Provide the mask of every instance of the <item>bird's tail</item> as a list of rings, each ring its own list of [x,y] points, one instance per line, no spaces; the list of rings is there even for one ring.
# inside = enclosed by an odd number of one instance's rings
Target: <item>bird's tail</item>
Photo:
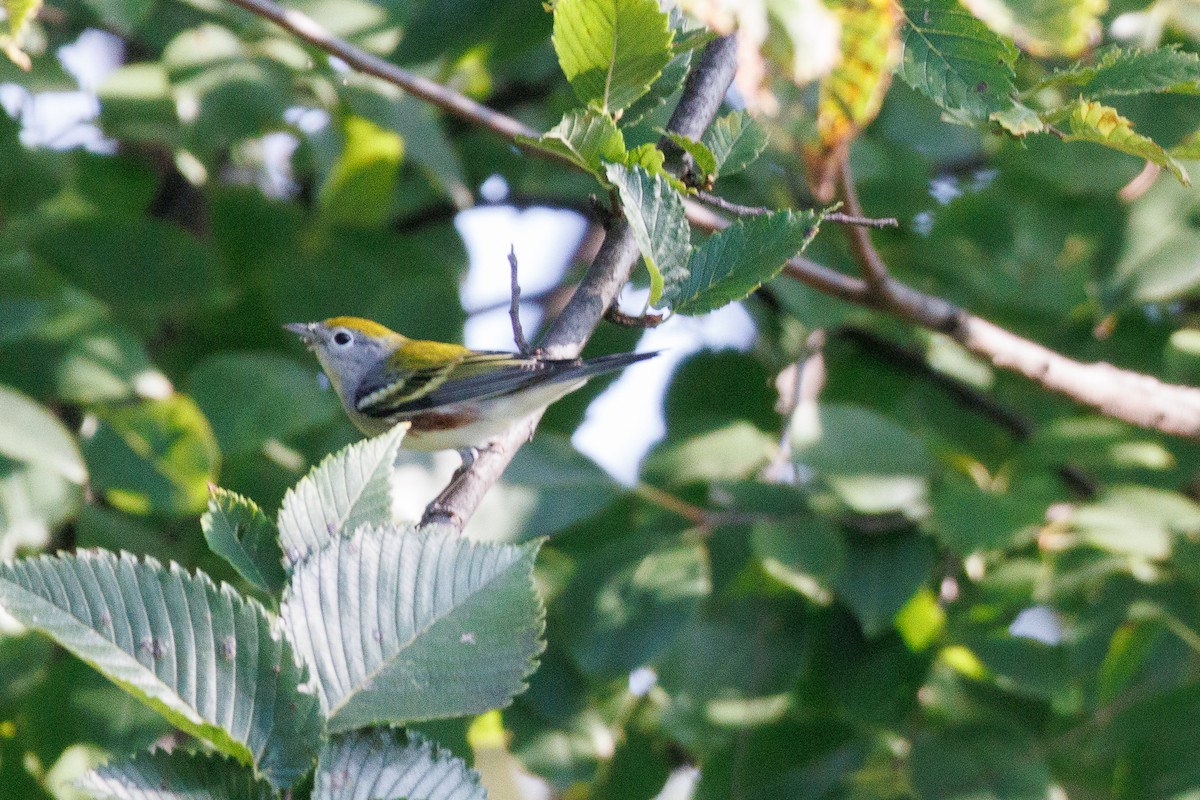
[[[563,372],[563,377],[568,379],[577,378],[588,378],[622,369],[634,363],[657,356],[660,351],[636,353],[619,353],[604,355],[584,360]]]

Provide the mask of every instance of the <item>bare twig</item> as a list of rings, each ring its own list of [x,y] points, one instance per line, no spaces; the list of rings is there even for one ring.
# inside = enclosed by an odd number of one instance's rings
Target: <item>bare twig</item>
[[[772,213],[777,210],[765,207],[741,205],[703,190],[697,190],[696,195],[702,202],[738,216],[756,216]],[[899,221],[894,218],[870,218],[837,212],[825,212],[822,220],[835,223],[875,228],[899,227]]]
[[[856,227],[851,227],[845,230],[853,251],[863,271],[868,291],[882,301],[886,301],[889,296],[889,279],[887,267],[872,244],[868,230]],[[838,175],[838,189],[849,213],[855,216],[863,216],[863,210],[856,191],[848,157],[842,161]]]
[[[508,257],[511,275],[511,295],[509,313],[515,343],[521,355],[527,355],[532,351],[524,334],[520,318],[520,304],[521,292],[518,277],[518,262],[515,252],[515,246],[511,245]]]
[[[1128,423],[1200,440],[1200,390],[1164,383],[1150,376],[1099,363],[1083,364],[963,311],[942,298],[926,294],[888,277],[884,283],[887,303],[864,281],[803,257],[790,259],[784,273],[819,291],[862,306],[887,312],[912,323],[948,334],[996,366],[1017,371],[1043,386]],[[539,156],[578,169],[561,156],[522,142],[519,137],[539,135],[533,129],[449,89],[400,68],[340,40],[301,13],[283,9],[270,0],[230,0],[242,8],[270,20],[314,46],[337,57],[355,69],[379,77],[464,120],[487,129]],[[697,139],[722,99],[706,87],[689,85],[672,121],[674,130]],[[727,226],[729,220],[700,203],[684,198],[689,222],[700,228],[716,231]],[[597,320],[609,304],[596,286],[596,294],[582,294],[593,308]],[[718,75],[711,65],[704,72],[706,81],[719,85]],[[496,459],[480,459],[473,470],[479,473]],[[694,94],[706,95],[693,116]],[[618,219],[609,233],[609,239],[624,227]],[[631,240],[618,249],[637,254]],[[590,333],[591,325],[573,324],[569,327]],[[684,126],[678,123],[693,121],[699,126]],[[733,48],[732,41],[720,46]],[[867,232],[853,226],[850,231]]]

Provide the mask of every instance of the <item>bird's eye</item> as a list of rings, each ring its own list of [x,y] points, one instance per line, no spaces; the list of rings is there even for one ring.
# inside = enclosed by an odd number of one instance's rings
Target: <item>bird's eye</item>
[[[344,330],[339,330],[333,337],[334,343],[340,346],[345,346],[350,344],[353,338],[350,333]]]

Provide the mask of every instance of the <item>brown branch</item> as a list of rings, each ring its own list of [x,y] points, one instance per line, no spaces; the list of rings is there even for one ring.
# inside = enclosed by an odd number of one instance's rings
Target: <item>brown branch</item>
[[[521,322],[519,309],[521,294],[518,277],[518,262],[515,252],[515,247],[510,245],[510,252],[508,256],[511,276],[511,292],[509,314],[513,332],[514,342],[522,355],[529,355],[531,349],[524,333]]]
[[[546,333],[540,350],[549,358],[576,358],[626,282],[640,253],[631,231],[622,217],[612,221],[597,255],[568,303]],[[427,509],[422,522],[448,524],[461,529],[474,512],[484,495],[498,479],[521,445],[531,437],[542,414],[537,413],[513,427],[479,454],[472,465],[457,480],[453,488],[439,497],[439,502]],[[670,131],[698,138],[712,121],[732,80],[736,61],[733,37],[723,37],[710,43],[687,81],[678,106],[668,125]]]
[[[850,227],[846,231],[852,250],[863,271],[868,291],[882,300],[888,299],[889,279],[887,267],[872,244],[868,230],[857,227]],[[840,166],[837,179],[839,192],[850,214],[859,217],[863,216],[863,210],[857,194],[848,158],[844,158]]]
[[[917,325],[948,334],[996,366],[1023,374],[1041,385],[1125,422],[1200,440],[1200,390],[1163,383],[1155,378],[1102,363],[1083,364],[963,311],[942,298],[928,295],[888,277],[883,285],[887,300],[885,305],[866,282],[803,257],[790,259],[784,273],[822,292],[862,306],[888,312]],[[578,169],[563,157],[519,141],[518,137],[539,135],[536,130],[442,86],[389,63],[331,35],[310,18],[293,10],[285,10],[269,0],[230,0],[242,8],[270,20],[314,46],[337,57],[355,69],[383,79],[468,122],[485,128],[539,156]],[[719,85],[711,62],[703,71],[713,86],[688,85],[669,129],[697,139],[722,99],[708,89]],[[576,293],[596,315],[588,325],[579,308],[572,311],[582,321],[569,325],[575,332],[590,331],[616,293],[605,298],[598,278],[591,269]],[[727,226],[729,220],[700,203],[684,198],[689,222],[702,229],[718,230]],[[616,221],[605,241],[619,235],[623,243],[617,250],[636,259],[636,251],[622,222]],[[472,472],[482,474],[496,459],[480,457]],[[694,122],[705,125],[679,125],[693,120],[693,106],[702,88],[706,97],[695,110]],[[726,40],[715,40],[705,52],[706,59],[715,45]],[[617,252],[605,257],[611,268]],[[851,227],[850,231],[867,235],[865,230]],[[563,345],[558,352],[567,353],[573,348]],[[521,440],[515,431],[506,439]],[[861,210],[849,206],[852,215]],[[602,263],[599,254],[593,268]],[[732,43],[721,45],[732,51]]]
[[[766,207],[750,206],[735,203],[719,196],[703,190],[697,190],[696,195],[699,200],[718,209],[740,216],[757,216],[772,213],[777,210]],[[823,221],[881,229],[889,227],[899,227],[899,221],[894,218],[871,218],[836,212],[827,212],[822,215]]]

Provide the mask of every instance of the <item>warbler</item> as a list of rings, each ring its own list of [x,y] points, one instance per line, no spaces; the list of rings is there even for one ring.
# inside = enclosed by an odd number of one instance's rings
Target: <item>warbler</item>
[[[409,449],[430,451],[450,449],[465,451],[478,447],[524,417],[584,385],[590,377],[621,369],[658,353],[621,353],[589,359],[557,360],[502,351],[478,351],[456,344],[411,339],[368,319],[340,315],[318,322],[288,324],[283,327],[298,335],[316,355],[354,425],[367,435],[379,435],[403,420],[411,424],[403,445]]]

